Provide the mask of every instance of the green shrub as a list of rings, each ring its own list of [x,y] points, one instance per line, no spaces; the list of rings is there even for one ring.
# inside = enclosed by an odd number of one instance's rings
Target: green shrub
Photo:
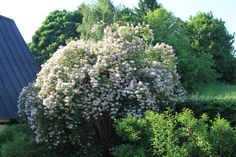
[[[0,133],[0,157],[13,157],[17,156],[18,157],[37,157],[41,156],[42,151],[40,151],[41,149],[39,146],[38,148],[35,142],[34,137],[34,136],[31,130],[28,125],[22,124],[17,124],[15,125],[7,126],[5,130],[4,131]]]
[[[178,67],[178,71],[181,77],[181,82],[187,90],[191,91],[196,89],[199,85],[199,84],[211,82],[217,79],[217,74],[213,69],[214,63],[211,55],[207,54],[196,55],[191,46],[191,42],[190,42],[187,30],[186,23],[179,18],[174,16],[172,13],[163,8],[160,8],[153,11],[149,11],[145,17],[144,16],[144,21],[149,24],[151,29],[153,29],[153,35],[154,39],[153,42],[154,44],[162,42],[172,46],[177,57]]]
[[[207,113],[210,119],[212,119],[218,115],[219,114],[224,118],[230,121],[231,125],[235,126],[236,124],[236,99],[222,99],[210,98],[204,99],[188,96],[186,96],[180,101],[176,104],[175,109],[177,112],[181,112],[184,108],[188,108],[192,110],[198,118],[202,113]]]
[[[195,93],[189,94],[186,96],[182,97],[176,106],[176,108],[177,112],[181,112],[183,108],[190,108],[198,117],[203,113],[207,113],[211,120],[219,114],[224,118],[230,121],[232,125],[236,125],[236,86],[234,85],[220,84],[207,84],[209,85],[199,86],[199,88]]]
[[[14,124],[6,127],[6,129],[1,132],[0,135],[0,157],[66,157],[79,157],[77,150],[70,149],[70,150],[66,148],[62,149],[50,149],[46,146],[41,144],[37,144],[35,140],[35,137],[31,129],[28,124]]]
[[[213,123],[211,127],[210,134],[210,139],[212,143],[214,151],[214,152],[220,156],[228,156],[231,154],[235,156],[236,156],[234,153],[235,153],[236,145],[236,129],[234,129],[231,127],[229,122],[224,119],[222,119],[219,117],[217,117]]]
[[[147,157],[147,156],[144,149],[142,148],[129,145],[121,144],[123,145],[121,145],[114,150],[113,155],[119,157]]]
[[[184,111],[178,114],[173,114],[169,111],[162,113],[147,112],[144,117],[139,118],[130,116],[117,121],[115,125],[116,130],[121,139],[125,143],[115,148],[113,152],[114,156],[118,157],[122,157],[125,153],[129,153],[129,157],[152,157],[156,156],[177,157],[210,157],[218,157],[218,156],[222,157],[227,156],[232,157],[236,155],[232,152],[236,149],[236,129],[231,127],[229,124],[229,122],[219,117],[210,122],[206,114],[203,114],[199,119],[195,118],[192,111],[185,109]]]
[[[6,127],[6,129],[4,131],[0,133],[0,156],[5,157],[10,157],[17,156],[21,157],[34,156],[34,149],[31,148],[33,148],[34,138],[31,132],[31,129],[29,128],[25,125],[14,125],[12,126]]]

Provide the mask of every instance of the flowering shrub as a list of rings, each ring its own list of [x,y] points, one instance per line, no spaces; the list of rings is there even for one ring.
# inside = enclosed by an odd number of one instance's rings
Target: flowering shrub
[[[109,135],[111,127],[111,120],[119,116],[130,114],[135,116],[139,116],[146,110],[158,111],[164,106],[172,105],[177,101],[177,97],[184,91],[181,89],[175,63],[176,59],[172,47],[164,44],[158,44],[154,47],[149,44],[152,39],[152,33],[148,26],[142,25],[134,26],[130,25],[124,26],[120,26],[116,24],[105,28],[103,39],[97,42],[80,40],[71,42],[66,46],[59,49],[54,54],[42,67],[42,69],[38,74],[36,82],[28,88],[24,89],[20,97],[19,104],[19,111],[20,115],[25,116],[36,134],[36,141],[47,143],[51,147],[56,147],[65,144],[80,145],[81,147],[90,146],[94,140],[87,140],[96,137],[103,138]],[[86,138],[87,145],[81,144],[82,138]],[[90,127],[96,129],[86,129]]]

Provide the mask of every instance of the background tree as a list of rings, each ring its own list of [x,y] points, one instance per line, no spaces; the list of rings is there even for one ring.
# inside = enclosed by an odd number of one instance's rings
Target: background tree
[[[153,11],[158,8],[161,8],[161,4],[157,3],[157,1],[155,0],[139,0],[138,7],[135,9],[138,15],[142,16],[140,17],[147,15],[145,14],[149,11]]]
[[[35,33],[32,38],[32,42],[30,43],[29,44],[29,48],[36,58],[37,62],[41,64],[51,57],[52,54],[57,50],[60,45],[65,45],[67,40],[71,39],[69,38],[74,38],[79,37],[79,33],[76,30],[79,24],[81,24],[82,20],[82,16],[78,9],[77,11],[70,12],[65,10],[61,11],[58,10],[51,12],[46,18],[42,25]]]
[[[145,21],[149,24],[152,30],[153,30],[154,38],[153,44],[159,43],[163,42],[173,46],[175,52],[178,58],[178,71],[181,76],[181,81],[187,89],[193,89],[200,84],[209,81],[214,80],[215,74],[212,68],[213,64],[211,60],[211,56],[206,55],[202,56],[197,56],[192,53],[191,45],[188,38],[187,34],[186,25],[181,19],[176,17],[171,13],[162,8],[160,8],[153,11],[153,12],[149,11],[145,17]]]
[[[162,7],[161,4],[157,3],[157,1],[155,0],[139,0],[138,7],[132,9],[125,7],[120,8],[119,12],[118,13],[119,16],[118,23],[125,24],[128,22],[128,23],[132,23],[136,25],[139,23],[145,22],[144,21],[144,17],[149,11],[153,11],[158,8],[160,8]]]
[[[234,49],[233,45],[234,41],[234,35],[230,34],[227,30],[225,26],[225,22],[220,19],[214,18],[211,12],[207,13],[199,12],[195,17],[191,17],[187,24],[188,30],[188,34],[190,39],[191,45],[193,49],[195,54],[199,56],[200,55],[206,54],[211,55],[214,63],[213,69],[220,75],[219,79],[222,81],[230,82],[235,81],[236,75],[235,59],[233,55]]]
[[[135,9],[131,9],[127,7],[123,6],[124,7],[117,9],[120,10],[116,13],[118,13],[118,20],[117,18],[116,22],[122,25],[126,25],[126,23],[132,23],[136,25],[138,25],[138,23],[142,23],[143,21],[143,16],[141,19],[135,11]]]
[[[83,4],[79,7],[83,16],[82,24],[78,27],[77,31],[81,33],[81,38],[86,39],[92,38],[98,40],[96,39],[101,38],[102,34],[101,35],[102,31],[96,31],[97,34],[93,34],[95,33],[90,31],[94,25],[95,24],[101,21],[105,24],[109,24],[113,23],[116,18],[116,8],[115,8],[110,0],[97,0],[95,4],[91,5]]]

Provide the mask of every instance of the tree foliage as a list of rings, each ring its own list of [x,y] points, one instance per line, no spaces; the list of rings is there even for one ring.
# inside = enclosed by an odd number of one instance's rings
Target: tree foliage
[[[29,48],[36,58],[37,61],[41,64],[51,57],[54,52],[58,49],[60,45],[65,45],[67,41],[74,38],[79,37],[79,33],[76,30],[78,26],[82,21],[82,17],[80,12],[78,10],[71,12],[65,10],[61,11],[57,10],[52,12],[46,17],[46,18],[41,27],[37,30],[33,36],[32,41],[33,42],[29,43]]]
[[[123,7],[119,9],[118,12],[118,20],[117,18],[116,22],[121,24],[124,25],[127,23],[133,23],[134,25],[138,25],[138,23],[142,23],[143,21],[143,17],[138,16],[138,15],[135,11],[135,9],[127,8],[128,7]]]
[[[115,8],[110,0],[97,0],[95,4],[91,5],[83,4],[79,7],[83,16],[83,19],[82,24],[78,27],[77,31],[81,33],[81,38],[84,39],[93,39],[97,40],[101,38],[102,36],[103,31],[102,30],[98,31],[95,32],[98,34],[94,34],[94,32],[91,32],[93,26],[97,23],[101,21],[105,24],[110,24],[114,22],[116,18],[117,14],[116,12],[116,8]]]
[[[161,4],[157,3],[157,0],[139,0],[138,5],[137,9],[136,7],[135,9],[136,13],[141,17],[145,16],[147,12],[156,10],[157,8],[161,8]]]
[[[187,32],[186,27],[186,23],[180,19],[176,17],[171,13],[162,8],[161,8],[153,11],[152,13],[150,10],[144,18],[147,24],[149,24],[151,29],[153,30],[154,38],[153,44],[159,43],[163,42],[173,46],[175,52],[177,57],[178,63],[178,71],[181,76],[181,81],[186,88],[191,90],[196,88],[199,84],[211,81],[215,79],[214,71],[212,69],[213,64],[210,62],[211,58],[206,54],[202,56],[197,56],[193,53]]]
[[[234,35],[230,34],[227,30],[225,26],[225,22],[220,19],[214,18],[212,13],[211,12],[207,13],[200,12],[195,16],[190,18],[190,19],[187,24],[188,31],[188,35],[191,43],[192,48],[194,52],[197,56],[200,56],[204,54],[208,54],[212,58],[213,62],[213,68],[219,75],[220,80],[230,82],[235,81],[236,76],[235,71],[236,67],[235,66],[235,61],[236,61],[233,55],[234,49],[233,45],[234,41]]]
[[[118,22],[124,24],[128,22],[128,23],[132,23],[136,25],[139,23],[143,23],[145,21],[144,18],[147,14],[149,12],[151,12],[157,9],[162,7],[161,4],[157,3],[157,1],[155,0],[139,0],[138,5],[136,8],[132,9],[125,7],[121,8],[119,11],[119,15]]]
[[[40,63],[44,63],[56,50],[61,45],[65,45],[70,38],[76,38],[100,40],[103,35],[103,30],[106,26],[116,22],[125,25],[128,23],[132,23],[136,25],[144,22],[150,25],[151,29],[153,29],[154,37],[153,44],[164,42],[172,46],[178,58],[178,70],[181,77],[181,81],[187,89],[194,89],[201,84],[215,81],[219,77],[221,81],[234,82],[236,77],[236,59],[233,57],[234,47],[232,47],[234,35],[229,34],[222,20],[217,19],[213,17],[212,13],[200,13],[190,19],[187,23],[176,17],[170,12],[166,11],[156,0],[140,0],[137,8],[132,9],[124,7],[120,8],[115,7],[110,0],[98,0],[93,4],[82,4],[77,11],[72,12],[62,11],[56,11],[51,13],[46,19],[41,27],[36,32],[31,43],[28,45],[31,51]]]

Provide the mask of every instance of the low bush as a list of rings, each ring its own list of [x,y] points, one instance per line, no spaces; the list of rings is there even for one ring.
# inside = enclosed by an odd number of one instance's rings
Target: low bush
[[[8,126],[1,132],[0,133],[0,157],[66,157],[75,157],[79,156],[77,150],[70,149],[64,149],[58,150],[60,149],[54,150],[56,149],[50,149],[46,146],[42,144],[37,144],[35,140],[35,136],[32,131],[28,124],[13,124]]]
[[[232,157],[236,156],[234,152],[236,148],[236,128],[231,127],[228,121],[217,116],[213,121],[209,120],[206,114],[201,115],[199,119],[195,118],[192,111],[186,109],[182,112],[177,114],[173,114],[169,111],[162,113],[147,112],[145,116],[140,118],[129,116],[116,122],[115,127],[118,134],[122,139],[123,144],[115,148],[113,152],[114,156],[119,157],[127,156],[132,157],[152,157],[156,156],[177,157],[223,157],[227,156]]]
[[[198,118],[201,114],[206,113],[207,113],[210,119],[212,119],[218,115],[218,114],[222,117],[229,121],[232,124],[230,125],[236,126],[236,99],[220,99],[214,98],[200,99],[195,97],[187,96],[180,101],[176,104],[175,109],[177,112],[181,112],[184,108],[188,108],[192,110]]]
[[[16,157],[14,156],[21,157],[42,157],[46,155],[46,154],[42,152],[44,151],[45,147],[41,146],[36,144],[34,136],[32,131],[28,125],[24,124],[14,124],[16,125],[11,125],[6,127],[0,134],[0,157]],[[53,154],[50,154],[50,156],[53,156]]]
[[[236,87],[235,85],[221,84],[217,83],[219,84],[210,84],[202,86],[199,86],[199,89],[193,93],[183,97],[179,101],[176,106],[176,110],[177,112],[181,112],[183,108],[188,108],[192,110],[198,117],[203,113],[207,113],[210,118],[212,119],[218,114],[219,114],[224,118],[230,121],[232,125],[236,125]]]

